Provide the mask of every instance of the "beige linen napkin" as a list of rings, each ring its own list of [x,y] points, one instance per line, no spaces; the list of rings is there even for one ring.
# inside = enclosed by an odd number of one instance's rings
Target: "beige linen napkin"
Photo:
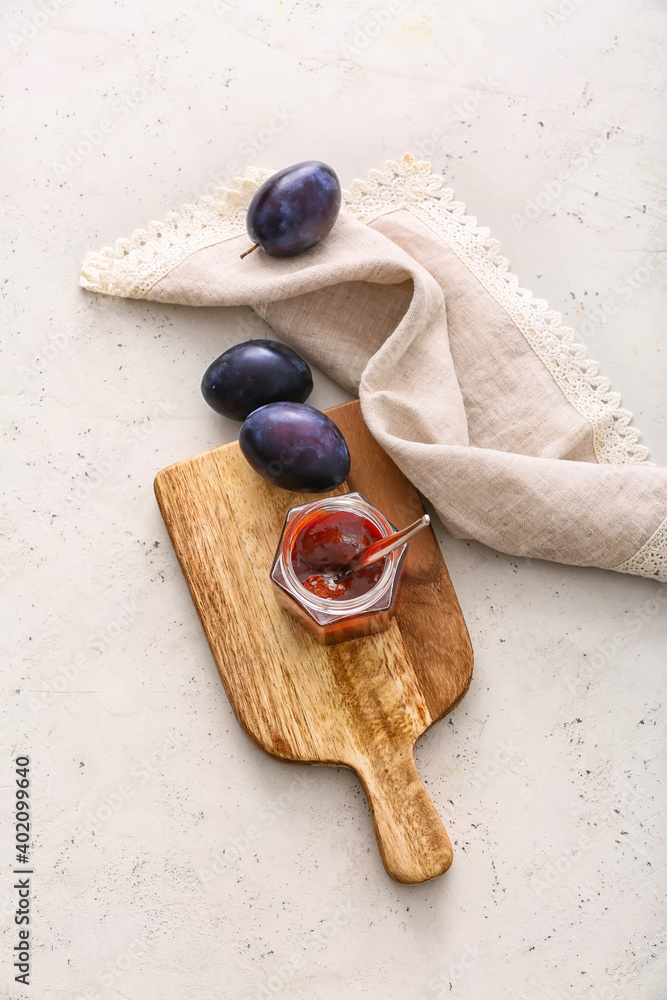
[[[319,245],[297,257],[280,261],[257,251],[241,261],[239,253],[249,246],[244,217],[253,191],[272,172],[250,169],[234,190],[222,189],[160,222],[84,259],[82,287],[101,293],[197,306],[252,305],[281,337],[350,391],[358,392],[367,427],[413,483],[431,501],[448,530],[457,537],[476,539],[503,552],[636,574],[667,582],[667,470],[650,465],[618,397],[548,305],[521,288],[494,240],[465,211],[428,165],[407,155],[344,193],[343,210],[331,234]]]

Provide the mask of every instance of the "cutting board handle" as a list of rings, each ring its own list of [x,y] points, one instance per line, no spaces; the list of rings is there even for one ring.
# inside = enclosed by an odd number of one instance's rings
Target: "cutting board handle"
[[[397,748],[388,742],[376,747],[373,758],[367,759],[355,769],[363,785],[369,802],[379,850],[387,873],[398,882],[405,884],[416,884],[438,877],[451,866],[453,854],[450,840],[441,820],[422,782],[416,767],[412,747]]]

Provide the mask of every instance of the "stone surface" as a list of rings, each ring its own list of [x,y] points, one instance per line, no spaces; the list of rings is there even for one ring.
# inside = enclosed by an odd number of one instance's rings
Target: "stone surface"
[[[313,156],[334,164],[344,184],[408,150],[428,158],[502,245],[520,279],[566,315],[632,411],[655,462],[667,462],[663,316],[666,279],[664,212],[664,8],[655,0],[631,8],[617,0],[446,4],[231,0],[99,4],[45,0],[19,5],[8,0],[1,13],[3,180],[0,208],[3,268],[3,593],[2,752],[0,810],[2,996],[29,995],[13,981],[12,762],[16,754],[31,754],[34,841],[33,994],[43,1000],[184,1000],[274,996],[300,1000],[378,1000],[583,998],[661,1000],[665,997],[664,670],[666,589],[646,580],[507,557],[439,534],[476,649],[476,678],[463,704],[419,742],[417,765],[455,843],[455,864],[446,876],[424,887],[400,888],[382,871],[362,790],[350,772],[282,765],[262,755],[239,730],[226,700],[152,496],[152,475],[166,464],[232,439],[239,428],[208,410],[199,393],[200,374],[223,349],[266,328],[246,310],[191,309],[97,298],[76,287],[83,255],[166,213],[251,163],[277,167]],[[318,374],[311,403],[322,408],[347,397]]]

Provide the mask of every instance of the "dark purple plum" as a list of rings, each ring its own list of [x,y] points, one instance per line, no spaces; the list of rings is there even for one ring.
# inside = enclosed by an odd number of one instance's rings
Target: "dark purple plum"
[[[350,458],[345,439],[336,425],[322,412],[304,403],[286,402],[274,402],[252,412],[241,427],[239,441],[242,452],[252,467],[266,480],[284,489],[308,493],[326,493],[341,484],[350,472]]]
[[[338,216],[341,202],[341,188],[337,175],[331,167],[321,161],[303,161],[275,173],[258,188],[249,205],[247,216],[247,230],[252,240],[271,256],[284,258],[299,254],[315,245],[330,232]]]
[[[201,390],[206,402],[217,412],[229,418],[242,421],[254,410],[267,404],[281,400],[304,402],[311,393],[313,386],[312,373],[307,363],[295,352],[277,341],[257,339],[235,345],[218,357],[207,369],[202,379]]]

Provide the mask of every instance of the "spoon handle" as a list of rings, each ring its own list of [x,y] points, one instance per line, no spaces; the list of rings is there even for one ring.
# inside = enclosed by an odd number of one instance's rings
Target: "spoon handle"
[[[347,567],[348,572],[356,571],[387,556],[397,548],[405,543],[421,530],[430,524],[429,514],[424,516],[405,528],[375,542],[355,555],[350,561]]]

